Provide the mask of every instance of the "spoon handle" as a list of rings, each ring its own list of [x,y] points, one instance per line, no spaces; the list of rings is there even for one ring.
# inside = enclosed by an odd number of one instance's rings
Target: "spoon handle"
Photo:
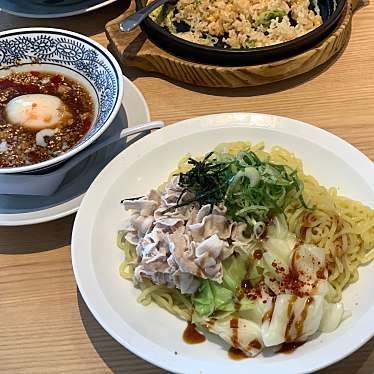
[[[120,23],[120,30],[123,32],[128,32],[132,30],[137,26],[156,9],[160,6],[168,2],[170,0],[155,0],[148,5],[144,7],[130,16]]]
[[[123,129],[120,134],[120,139],[129,136],[136,134],[140,132],[149,131],[157,129],[160,129],[164,127],[164,122],[162,121],[153,121],[142,124],[129,128]]]
[[[97,152],[101,149],[106,147],[115,142],[125,137],[137,134],[146,131],[163,128],[165,123],[161,121],[152,121],[143,124],[137,125],[133,127],[124,129],[119,133],[117,133],[105,139],[100,142],[95,143],[80,152],[64,165],[55,172],[65,172],[92,154]]]

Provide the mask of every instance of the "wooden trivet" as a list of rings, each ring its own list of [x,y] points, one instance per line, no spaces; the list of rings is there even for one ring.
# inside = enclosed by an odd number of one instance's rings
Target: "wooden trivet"
[[[293,77],[307,72],[325,63],[340,51],[347,44],[350,35],[353,10],[357,5],[357,0],[349,0],[341,20],[334,32],[315,47],[300,54],[283,60],[255,66],[225,67],[195,63],[178,58],[159,48],[149,40],[139,27],[128,34],[119,31],[119,23],[126,17],[134,12],[135,6],[133,1],[130,6],[121,16],[109,22],[106,26],[107,36],[115,52],[120,59],[124,66],[136,67],[146,71],[160,73],[177,81],[199,86],[212,87],[228,87],[233,88],[263,85]]]

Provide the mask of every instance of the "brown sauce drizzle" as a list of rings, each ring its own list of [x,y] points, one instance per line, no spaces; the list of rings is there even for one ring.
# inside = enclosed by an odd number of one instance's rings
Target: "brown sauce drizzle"
[[[246,279],[242,281],[241,284],[241,288],[245,290],[249,290],[253,288],[253,287],[250,280],[248,279]]]
[[[231,347],[228,352],[229,359],[230,358],[234,360],[241,360],[249,357],[247,356],[246,356],[244,352],[237,348]]]
[[[318,279],[326,279],[325,272],[325,270],[322,266],[316,273]]]
[[[297,299],[297,296],[292,296],[289,302],[288,307],[288,312],[287,310],[288,316],[288,321],[285,332],[285,338],[286,342],[291,341],[290,332],[292,325],[292,324],[295,318],[295,315],[293,311],[293,306]]]
[[[251,300],[255,300],[262,297],[262,286],[260,282],[257,286],[252,285],[250,280],[246,279],[241,282],[241,284],[239,290],[238,289],[239,294],[237,295],[239,299],[246,297]]]
[[[230,321],[230,327],[232,331],[231,342],[232,347],[234,348],[238,348],[239,346],[238,329],[239,325],[238,312],[240,309],[240,302],[236,302],[234,305],[236,313],[236,317],[232,318]]]
[[[294,248],[292,256],[291,261],[290,271],[294,273],[297,273],[296,268],[297,270],[296,261],[300,259],[300,254],[297,252],[299,248],[301,245],[297,243]]]
[[[238,327],[238,320],[239,319],[235,318],[231,320],[230,321],[230,328],[233,329],[237,329]]]
[[[188,324],[186,328],[183,333],[183,339],[185,343],[192,344],[198,344],[204,342],[206,339],[204,335],[197,331],[195,324],[188,322]]]
[[[271,309],[265,313],[262,319],[262,323],[267,322],[265,321],[269,321],[269,323],[271,322],[273,311],[273,309]]]
[[[295,247],[292,255],[288,273],[284,275],[283,280],[281,285],[283,289],[285,289],[289,291],[293,294],[299,297],[304,297],[309,295],[304,291],[306,285],[309,285],[308,281],[300,278],[300,275],[303,275],[303,272],[298,272],[297,267],[297,262],[300,258],[300,254],[298,252],[298,247],[302,244],[297,243]]]
[[[240,360],[248,358],[250,358],[240,349],[232,346],[229,350],[228,353],[229,357],[234,360]],[[248,345],[248,350],[255,349],[260,350],[262,347],[261,343],[256,339],[253,339]]]
[[[298,347],[302,346],[305,342],[290,342],[288,343],[286,342],[282,344],[280,350],[278,350],[278,353],[282,353],[289,354],[295,351]]]
[[[260,260],[263,256],[263,252],[260,250],[258,249],[254,251],[253,256],[255,259]]]
[[[254,348],[252,349],[260,350],[262,348],[262,344],[256,339],[252,340],[248,345],[248,349]]]
[[[275,302],[276,300],[273,296],[272,301],[272,305],[270,309],[265,313],[262,319],[262,323],[266,322],[264,321],[269,321],[269,323],[271,322],[275,306]]]
[[[240,301],[239,302],[235,302],[234,305],[235,311],[238,312],[240,311],[241,304]],[[238,299],[240,300],[243,298],[241,297]]]
[[[230,320],[230,327],[232,330],[231,343],[233,348],[238,348],[239,344],[238,331],[238,318],[234,318]]]
[[[297,338],[301,337],[303,333],[303,331],[304,323],[308,314],[308,310],[310,305],[312,304],[314,300],[313,297],[308,297],[305,302],[303,309],[301,313],[300,319],[295,323],[296,332],[297,334]]]

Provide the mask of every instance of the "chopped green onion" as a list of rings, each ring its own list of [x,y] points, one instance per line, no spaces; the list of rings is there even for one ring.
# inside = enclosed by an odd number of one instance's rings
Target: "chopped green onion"
[[[201,161],[190,158],[187,162],[193,166],[188,172],[180,174],[179,185],[184,189],[178,202],[186,191],[193,193],[195,199],[176,206],[176,207],[192,203],[197,203],[201,206],[208,204],[215,205],[224,204],[227,209],[227,213],[233,220],[246,223],[252,228],[254,233],[258,236],[262,234],[265,223],[274,215],[284,213],[285,208],[291,203],[296,200],[305,207],[303,196],[303,183],[299,178],[296,171],[285,165],[275,164],[267,160],[261,161],[253,151],[244,151],[235,156],[219,153],[209,152]]]

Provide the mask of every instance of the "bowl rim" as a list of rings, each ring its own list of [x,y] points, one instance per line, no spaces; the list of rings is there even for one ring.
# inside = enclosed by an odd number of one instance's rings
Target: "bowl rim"
[[[183,136],[193,135],[197,136],[219,128],[241,127],[275,129],[283,133],[294,132],[296,136],[307,140],[312,134],[313,142],[323,139],[323,147],[334,149],[337,144],[345,151],[340,156],[353,163],[359,163],[363,165],[362,173],[372,168],[372,162],[367,156],[345,140],[321,128],[301,121],[281,116],[257,113],[233,113],[221,113],[191,118],[177,122],[142,139],[129,147],[114,158],[103,170],[95,180],[88,190],[78,211],[72,232],[71,249],[72,262],[75,279],[81,294],[90,311],[105,330],[122,345],[143,359],[166,370],[181,373],[185,372],[185,368],[194,363],[189,359],[183,356],[176,360],[173,353],[143,336],[121,317],[111,305],[100,286],[93,263],[92,248],[92,237],[96,223],[97,215],[102,202],[95,199],[98,193],[105,196],[118,179],[118,175],[114,171],[120,167],[122,171],[130,167],[134,161],[141,157],[142,151],[153,144],[155,149],[164,143],[180,138],[181,128],[185,129]],[[330,355],[324,356],[321,360],[315,361],[315,356],[307,358],[303,365],[294,364],[291,368],[288,362],[282,363],[280,370],[285,370],[290,373],[310,373],[328,366],[348,356],[368,341],[374,335],[374,329],[367,326],[374,311],[374,303],[358,318],[355,325],[356,338],[352,341],[348,329],[342,341],[342,345]],[[266,119],[267,123],[252,124],[244,123],[248,116],[258,119]],[[207,363],[203,371],[201,365],[194,371],[204,373],[213,372],[213,368]],[[269,368],[264,365],[260,368],[256,366],[255,371],[263,373],[269,372]],[[220,116],[226,117],[230,116],[235,119],[220,121]],[[241,369],[234,362],[231,367]],[[210,119],[210,123],[204,123],[205,119]],[[374,176],[370,174],[370,180],[374,180]],[[199,124],[192,122],[197,120],[201,122]],[[330,342],[329,349],[333,349]],[[245,372],[249,371],[247,366]],[[225,371],[216,370],[221,373]],[[237,372],[244,372],[244,369]],[[201,359],[198,364],[202,364]]]
[[[155,22],[148,16],[141,24],[142,29],[147,33],[147,28],[153,29],[164,36],[169,38],[180,45],[185,46],[206,52],[208,52],[230,56],[231,55],[248,55],[262,53],[270,53],[278,50],[281,48],[293,47],[295,43],[304,41],[310,38],[317,37],[320,32],[332,25],[337,23],[347,5],[349,0],[337,0],[337,5],[332,15],[327,21],[316,28],[305,34],[288,41],[268,46],[251,48],[247,49],[214,47],[191,42],[176,36],[167,31]],[[136,6],[136,12],[138,9],[138,4],[142,4],[142,8],[145,8],[141,0],[135,0]]]
[[[42,27],[31,27],[27,28],[23,28],[7,30],[0,33],[0,40],[4,37],[13,35],[33,33],[48,34],[60,34],[80,40],[80,41],[90,45],[101,52],[107,59],[112,66],[117,79],[118,92],[115,104],[108,118],[98,131],[90,138],[77,146],[58,156],[42,162],[29,165],[11,168],[0,168],[0,174],[11,174],[36,171],[59,163],[67,159],[76,154],[91,144],[100,137],[105,130],[109,127],[117,114],[122,104],[123,88],[122,70],[119,64],[113,55],[104,47],[94,40],[84,35],[68,30],[56,28]]]

